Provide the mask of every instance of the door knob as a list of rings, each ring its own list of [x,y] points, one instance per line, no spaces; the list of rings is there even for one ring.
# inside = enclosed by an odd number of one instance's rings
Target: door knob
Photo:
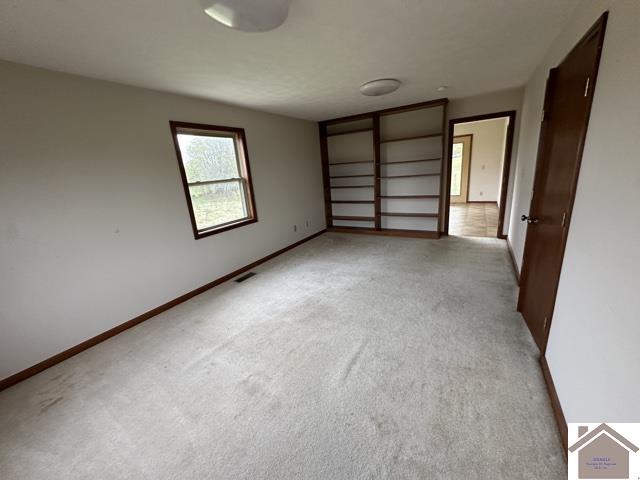
[[[531,216],[523,215],[521,217],[521,221],[525,221],[529,224],[537,224],[539,223],[539,219],[530,217]]]

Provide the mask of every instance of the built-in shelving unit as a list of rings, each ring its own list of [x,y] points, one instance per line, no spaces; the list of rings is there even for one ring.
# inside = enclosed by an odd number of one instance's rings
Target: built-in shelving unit
[[[444,130],[446,118],[447,98],[432,101],[325,121],[319,123],[320,134],[327,224],[330,230],[405,236],[439,237],[441,229],[443,183]]]

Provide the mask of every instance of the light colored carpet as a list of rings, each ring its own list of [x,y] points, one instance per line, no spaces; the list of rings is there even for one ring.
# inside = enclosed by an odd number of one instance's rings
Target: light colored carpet
[[[441,479],[566,479],[560,442],[537,361],[535,346],[515,308],[516,290],[504,242],[496,239],[448,238],[437,241],[340,234],[326,234],[255,269],[260,274],[242,283],[229,282],[205,293],[0,394],[0,479]]]

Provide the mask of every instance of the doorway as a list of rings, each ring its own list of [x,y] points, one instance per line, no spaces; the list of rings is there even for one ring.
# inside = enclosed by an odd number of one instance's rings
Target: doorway
[[[527,229],[518,303],[518,309],[522,314],[541,352],[545,352],[553,313],[581,162],[606,26],[607,16],[605,12],[558,66],[550,71],[545,94],[543,116],[540,134],[533,194],[528,214],[523,214],[520,220],[528,222]]]
[[[459,236],[492,237],[505,238],[504,227],[510,166],[515,120],[515,111],[509,111],[455,119],[449,121],[449,155],[447,165],[446,192],[444,219],[444,233]]]

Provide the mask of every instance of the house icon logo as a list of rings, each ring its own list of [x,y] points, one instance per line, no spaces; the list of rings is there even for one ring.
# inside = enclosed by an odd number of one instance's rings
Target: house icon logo
[[[631,472],[634,476],[630,476],[630,462],[632,455],[638,452],[639,448],[630,441],[608,425],[603,423],[590,431],[588,426],[578,425],[578,440],[569,447],[570,456],[569,461],[578,463],[577,468],[578,479],[635,479],[639,478],[632,468]]]

